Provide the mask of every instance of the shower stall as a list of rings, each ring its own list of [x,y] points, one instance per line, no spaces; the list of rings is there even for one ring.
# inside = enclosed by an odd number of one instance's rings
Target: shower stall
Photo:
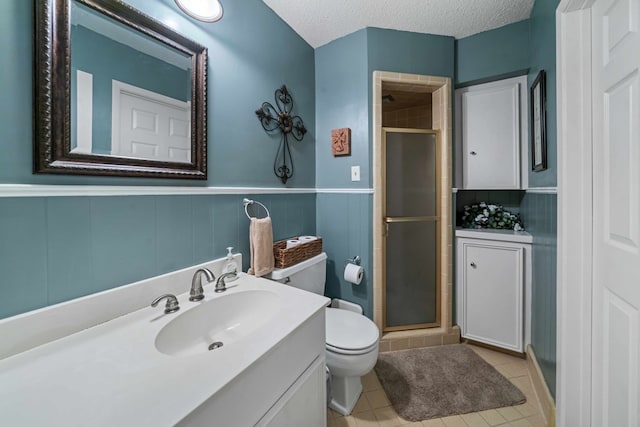
[[[382,251],[383,255],[383,331],[393,331],[437,327],[441,326],[441,308],[440,299],[441,285],[440,258],[441,208],[440,185],[441,167],[440,163],[441,149],[440,132],[436,130],[386,127],[382,129],[382,182],[384,186],[382,208],[382,217],[384,222]]]
[[[459,329],[452,324],[452,273],[453,251],[452,190],[452,83],[449,77],[400,73],[374,70],[372,83],[373,99],[372,113],[373,143],[373,309],[374,321],[381,331],[380,350],[384,351],[459,342]]]

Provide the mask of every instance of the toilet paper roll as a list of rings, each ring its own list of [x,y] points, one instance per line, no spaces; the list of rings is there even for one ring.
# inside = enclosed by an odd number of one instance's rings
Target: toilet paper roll
[[[286,249],[292,248],[301,244],[302,242],[296,239],[291,239],[286,241]]]
[[[346,281],[357,285],[361,283],[363,277],[364,271],[362,267],[352,263],[348,263],[345,268],[344,273],[344,278]]]
[[[317,240],[317,237],[315,236],[301,236],[297,238],[301,243],[305,243],[310,241]]]

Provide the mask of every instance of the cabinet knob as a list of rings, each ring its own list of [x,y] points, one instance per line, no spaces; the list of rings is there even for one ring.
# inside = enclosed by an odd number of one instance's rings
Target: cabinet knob
[[[471,151],[470,154],[475,156],[476,154],[477,156],[477,152],[475,151]]]
[[[471,262],[470,265],[472,268],[477,268],[477,264],[476,266],[475,262]]]

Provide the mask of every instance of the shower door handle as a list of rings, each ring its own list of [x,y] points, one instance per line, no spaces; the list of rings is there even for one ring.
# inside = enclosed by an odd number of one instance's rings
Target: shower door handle
[[[439,216],[416,216],[414,217],[384,217],[383,222],[384,220],[385,230],[384,235],[386,238],[389,234],[389,229],[390,229],[389,225],[393,223],[399,223],[422,222],[435,222],[439,221]]]
[[[406,216],[408,217],[384,217],[385,224],[396,223],[419,222],[430,222],[439,220],[439,216],[416,216],[412,217]]]

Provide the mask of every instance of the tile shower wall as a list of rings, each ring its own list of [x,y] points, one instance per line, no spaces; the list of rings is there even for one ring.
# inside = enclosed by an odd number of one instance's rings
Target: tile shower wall
[[[409,108],[393,111],[385,112],[383,103],[382,124],[383,127],[396,127],[405,128],[428,129],[432,129],[432,107],[430,102],[428,105]]]
[[[547,384],[551,392],[555,397],[556,371],[556,282],[557,260],[557,194],[543,194],[527,193],[523,200],[521,211],[527,229],[533,236],[532,259],[532,324],[531,339],[533,348]]]
[[[6,317],[133,282],[224,256],[226,246],[232,246],[244,255],[243,271],[249,267],[248,219],[243,208],[241,195],[193,196],[152,196],[0,198],[0,270],[2,277],[0,284],[0,318]],[[272,215],[274,239],[279,240],[292,236],[316,233],[316,219],[315,194],[261,195],[254,197],[266,205]],[[254,214],[263,216],[261,208]],[[185,282],[185,293],[189,284]]]

